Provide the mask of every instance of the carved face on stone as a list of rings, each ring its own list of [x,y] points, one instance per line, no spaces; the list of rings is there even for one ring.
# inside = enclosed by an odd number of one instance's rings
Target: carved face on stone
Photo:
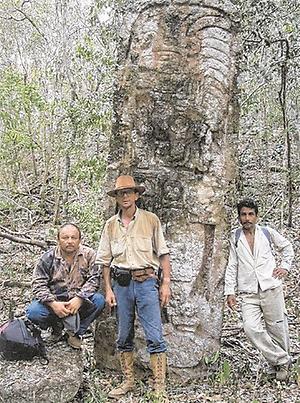
[[[118,101],[119,111],[116,134],[114,141],[121,144],[117,149],[114,160],[121,161],[124,167],[133,166],[135,175],[139,175],[145,180],[152,177],[152,172],[156,172],[154,188],[150,192],[159,196],[149,206],[155,210],[159,205],[172,206],[166,214],[171,217],[181,215],[181,210],[187,209],[193,217],[205,215],[205,221],[213,215],[210,205],[222,187],[225,161],[224,152],[227,140],[228,121],[230,113],[232,90],[235,67],[232,63],[233,45],[232,22],[228,13],[221,11],[224,7],[216,0],[220,7],[210,7],[211,2],[191,3],[174,2],[170,5],[151,1],[139,3],[139,8],[129,22],[124,25],[124,51],[120,61]],[[207,191],[199,206],[199,183]],[[175,181],[183,190],[178,193],[168,191]]]
[[[230,23],[225,14],[215,9],[209,9],[196,5],[158,6],[148,7],[139,14],[133,30],[125,70],[131,74],[123,76],[127,84],[134,89],[128,101],[128,113],[133,105],[135,109],[134,131],[138,133],[138,139],[142,138],[143,144],[137,141],[138,155],[153,155],[153,163],[159,163],[166,161],[172,165],[184,167],[199,173],[208,172],[212,163],[211,150],[213,141],[219,139],[226,120],[226,115],[228,106],[229,78],[231,74],[230,55],[231,37],[229,31]],[[145,151],[145,139],[149,149]]]

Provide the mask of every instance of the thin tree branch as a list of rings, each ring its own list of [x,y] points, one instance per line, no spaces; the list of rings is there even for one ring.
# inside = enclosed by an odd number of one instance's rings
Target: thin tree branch
[[[37,246],[45,250],[47,250],[48,249],[50,245],[54,245],[56,244],[55,241],[50,241],[52,240],[46,241],[42,241],[34,239],[28,238],[30,239],[22,238],[18,237],[11,234],[5,233],[7,232],[0,231],[0,237],[3,238],[8,239],[14,242],[23,244],[27,244]]]
[[[48,42],[46,37],[44,33],[43,33],[32,19],[22,10],[18,8],[15,9],[15,10],[22,14],[26,20],[28,20],[30,23],[36,30],[46,41],[47,42]]]
[[[29,281],[25,281],[9,280],[5,280],[2,282],[2,286],[3,288],[8,287],[14,287],[27,288],[31,287],[31,282]]]

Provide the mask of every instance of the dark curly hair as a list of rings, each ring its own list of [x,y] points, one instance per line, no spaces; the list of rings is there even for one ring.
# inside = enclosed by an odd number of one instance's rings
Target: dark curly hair
[[[258,212],[258,206],[256,202],[253,199],[249,198],[243,198],[237,205],[238,215],[240,215],[241,210],[244,206],[245,207],[249,208],[254,209],[254,210],[257,216]]]

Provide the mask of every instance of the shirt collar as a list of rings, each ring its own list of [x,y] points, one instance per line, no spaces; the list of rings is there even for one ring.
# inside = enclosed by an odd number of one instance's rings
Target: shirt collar
[[[132,218],[132,221],[136,219],[140,213],[139,212],[140,209],[136,206],[136,209],[134,214]],[[122,211],[120,210],[117,215],[117,220],[121,223],[122,223],[121,214]]]
[[[55,249],[55,258],[60,259],[62,259],[62,256],[61,249],[58,244]],[[78,256],[83,255],[83,248],[81,244],[80,243],[78,250],[75,255],[74,257]]]

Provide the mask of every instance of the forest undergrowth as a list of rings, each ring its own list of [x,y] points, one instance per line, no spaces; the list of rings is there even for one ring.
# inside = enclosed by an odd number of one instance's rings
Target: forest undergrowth
[[[201,379],[188,382],[169,380],[168,385],[168,391],[171,402],[249,402],[254,403],[277,402],[296,403],[300,402],[300,342],[299,331],[300,327],[299,306],[300,285],[297,266],[299,261],[300,249],[299,237],[297,228],[284,228],[283,233],[293,242],[295,249],[295,264],[284,285],[287,305],[293,362],[292,372],[288,382],[279,382],[266,376],[265,372],[266,366],[262,357],[251,345],[247,340],[242,329],[241,315],[239,307],[234,313],[224,308],[224,318],[220,351],[216,354],[205,358],[205,373]],[[30,283],[33,266],[41,251],[39,247],[19,244],[5,239],[0,239],[0,248],[1,252],[0,263],[0,322],[7,320],[11,312],[16,316],[23,316],[25,308],[32,298],[31,294]],[[110,389],[120,381],[121,377],[117,372],[99,370],[94,366],[93,351],[93,338],[91,332],[84,341],[83,355],[85,364],[84,373],[84,381],[73,403],[99,403],[109,401],[107,394]],[[148,387],[148,373],[139,380],[137,390],[126,397],[119,402],[148,402],[153,401]],[[37,229],[30,234],[35,239],[43,238]]]

